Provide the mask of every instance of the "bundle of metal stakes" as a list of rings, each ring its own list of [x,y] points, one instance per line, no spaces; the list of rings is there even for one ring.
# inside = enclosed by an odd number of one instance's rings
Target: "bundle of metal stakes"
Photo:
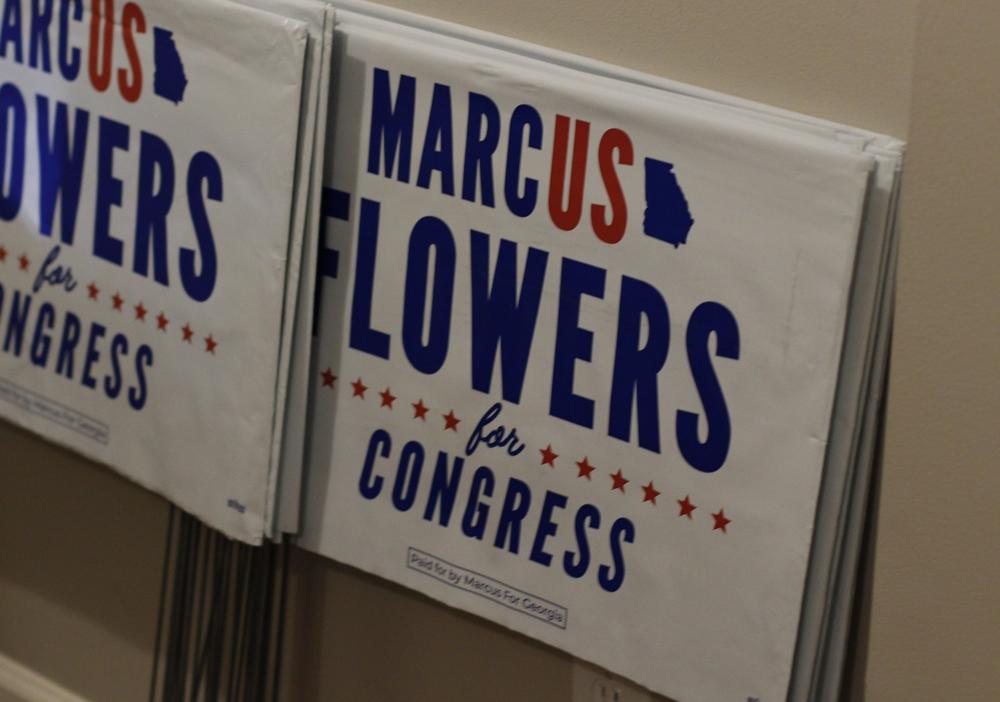
[[[252,546],[230,539],[173,506],[169,518],[149,698],[150,702],[259,702],[279,699],[283,625],[288,575],[289,545],[266,542],[261,546]]]

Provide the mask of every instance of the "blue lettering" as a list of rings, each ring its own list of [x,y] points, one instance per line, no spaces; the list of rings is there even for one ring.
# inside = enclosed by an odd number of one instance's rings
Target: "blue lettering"
[[[442,367],[448,352],[456,260],[455,244],[451,232],[443,221],[435,217],[427,216],[419,220],[413,228],[409,242],[402,325],[402,341],[407,358],[415,369],[426,374],[434,374]],[[434,249],[434,273],[432,283],[429,325],[426,344],[423,339],[425,317],[427,310],[427,280],[431,249]]]
[[[30,354],[31,362],[38,367],[46,367],[51,347],[51,338],[47,332],[51,331],[54,325],[55,309],[51,304],[46,302],[41,305],[38,312],[34,337],[32,342]]]
[[[540,305],[548,253],[531,246],[528,251],[524,278],[517,293],[517,243],[501,239],[491,287],[489,283],[489,240],[486,234],[473,230],[470,234],[471,257],[472,355],[472,387],[485,394],[490,392],[495,361],[499,350],[501,361],[502,396],[504,400],[519,403]]]
[[[540,150],[542,146],[543,128],[542,120],[537,110],[529,105],[523,104],[514,109],[511,117],[506,170],[505,175],[505,197],[508,207],[513,214],[520,217],[527,217],[534,211],[537,202],[538,180],[525,177],[523,185],[523,195],[519,193],[519,180],[525,128],[528,128],[528,146],[533,149]]]
[[[432,100],[416,183],[418,187],[428,189],[433,171],[439,171],[441,178],[441,193],[454,196],[454,166],[452,118],[450,92],[449,86],[436,83],[434,86]]]
[[[345,192],[330,188],[323,188],[321,202],[321,209],[324,217],[337,219],[343,221],[349,221],[350,205],[350,194]],[[323,277],[337,278],[339,271],[339,251],[326,247],[326,223],[324,218],[322,226],[322,242],[317,266],[318,286]]]
[[[489,505],[481,500],[481,496],[492,497],[495,481],[492,471],[486,466],[481,466],[474,472],[468,501],[462,522],[462,531],[467,537],[482,540],[485,532],[489,511]]]
[[[377,429],[371,436],[360,476],[359,489],[362,496],[369,500],[375,499],[381,491],[383,483],[383,478],[373,474],[374,464],[376,453],[385,459],[389,456],[391,449],[391,439],[389,433],[382,429]]]
[[[530,487],[524,482],[518,479],[510,477],[507,491],[502,508],[494,542],[494,546],[499,549],[506,549],[516,555],[519,551],[521,525],[529,510],[531,502],[531,494]]]
[[[129,143],[129,127],[107,117],[100,117],[99,125],[98,162],[93,251],[94,255],[121,267],[123,256],[123,242],[110,234],[110,220],[112,207],[120,207],[122,203],[123,182],[115,177],[113,171],[114,150],[127,150]]]
[[[96,388],[97,381],[92,374],[93,365],[100,359],[100,352],[97,348],[97,342],[105,335],[106,331],[105,327],[99,323],[93,322],[90,327],[90,332],[86,349],[83,368],[81,377],[81,381],[84,386],[92,389]]]
[[[552,520],[553,512],[558,509],[564,509],[567,503],[567,498],[563,495],[547,490],[543,503],[537,529],[530,556],[531,560],[543,566],[547,567],[551,564],[552,556],[544,550],[546,540],[557,533],[558,525]]]
[[[489,97],[471,91],[469,97],[467,130],[463,170],[462,198],[471,202],[476,202],[477,178],[481,181],[481,203],[488,207],[494,207],[493,165],[492,158],[498,144],[500,133],[500,115],[496,105]]]
[[[375,68],[372,89],[372,108],[369,141],[368,172],[378,176],[384,146],[384,157],[385,177],[392,178],[398,153],[398,181],[409,183],[409,176],[413,133],[416,81],[414,77],[401,74],[394,107],[392,99],[389,73],[385,69]]]
[[[67,312],[65,316],[55,372],[71,380],[73,379],[75,350],[80,338],[81,326],[79,318],[71,312]]]
[[[61,252],[61,246],[55,245],[50,251],[36,275],[32,288],[34,293],[38,293],[46,284],[54,286],[62,286],[68,292],[72,292],[77,286],[70,267],[55,264]]]
[[[80,49],[75,47],[70,50],[68,43],[70,33],[69,26],[70,15],[69,15],[71,4],[73,9],[72,19],[78,22],[82,20],[83,12],[83,0],[60,0],[60,16],[59,49],[58,55],[60,71],[64,79],[71,82],[77,79],[80,69]]]
[[[36,99],[39,143],[40,189],[40,233],[51,237],[57,203],[61,202],[61,241],[69,246],[73,244],[86,153],[89,112],[76,108],[73,122],[72,148],[70,144],[68,106],[60,100],[56,102],[54,126],[50,130],[49,99],[39,94]]]
[[[384,359],[389,359],[389,334],[371,328],[372,301],[379,223],[380,206],[378,202],[362,198],[359,220],[358,247],[350,326],[350,347]]]
[[[147,399],[147,381],[145,371],[146,368],[151,368],[153,364],[153,350],[147,345],[141,345],[137,351],[135,363],[137,386],[129,389],[128,394],[128,400],[130,405],[134,410],[139,411],[143,409]]]
[[[22,28],[20,0],[5,0],[3,14],[0,20],[0,58],[6,58],[9,45],[13,47],[14,62],[23,63]]]
[[[141,135],[140,145],[135,244],[133,267],[135,272],[148,277],[150,252],[153,258],[154,279],[164,286],[168,285],[167,218],[174,198],[174,163],[169,147],[160,137],[144,131]],[[154,187],[158,181],[159,188]]]
[[[603,269],[570,259],[564,258],[562,268],[550,404],[550,414],[588,428],[593,428],[594,416],[594,400],[573,393],[575,364],[578,359],[589,362],[592,356],[593,332],[579,327],[581,296],[586,295],[603,299],[606,273]]]
[[[625,275],[622,281],[615,359],[610,400],[609,435],[627,442],[631,437],[633,398],[637,406],[638,422],[638,442],[642,448],[659,453],[660,448],[657,378],[667,359],[670,332],[667,304],[657,290],[649,284]],[[643,317],[647,320],[648,336],[644,347],[640,347]]]
[[[499,425],[488,432],[486,430],[492,421],[498,418],[502,410],[502,404],[497,402],[488,409],[481,418],[467,441],[465,452],[467,456],[473,455],[480,443],[484,443],[489,448],[506,447],[509,456],[518,456],[525,448],[525,444],[519,441],[516,428],[512,428],[509,434],[503,424]]]
[[[319,252],[316,268],[316,279],[314,295],[313,322],[313,336],[317,335],[324,283],[325,278],[338,278],[340,257],[339,251],[327,246],[327,218],[332,218],[344,221],[349,221],[350,206],[350,193],[323,187],[321,201],[321,210],[322,214]]]
[[[20,356],[22,349],[24,333],[27,322],[32,300],[31,295],[22,295],[20,291],[15,289],[9,313],[7,328],[4,340],[3,350],[8,353],[12,353],[16,356]]]
[[[51,65],[49,33],[53,12],[53,0],[31,0],[31,7],[32,11],[29,38],[29,65],[33,68],[39,68],[46,73],[51,73]]]
[[[453,466],[449,472],[448,454],[442,451],[438,456],[430,487],[428,499],[423,517],[426,521],[433,521],[435,510],[439,512],[438,522],[441,526],[448,527],[454,506],[464,465],[464,459],[460,457],[455,457]]]
[[[586,528],[599,529],[601,521],[601,516],[597,507],[589,503],[581,506],[576,515],[574,526],[578,552],[566,551],[563,560],[563,566],[566,573],[574,578],[580,578],[587,572],[590,562],[590,551]]]
[[[615,592],[622,586],[625,576],[625,566],[622,543],[634,543],[635,535],[635,528],[633,522],[622,516],[613,523],[609,533],[613,566],[601,565],[598,571],[598,583],[606,592]]]
[[[119,356],[128,354],[128,343],[127,339],[123,334],[119,333],[113,338],[111,346],[111,356],[112,376],[104,378],[104,387],[106,395],[111,399],[115,399],[119,396],[122,386],[122,374]]]
[[[686,337],[687,354],[692,374],[703,406],[708,427],[705,442],[700,441],[698,433],[699,414],[681,410],[677,412],[676,429],[679,448],[686,461],[697,470],[708,473],[718,471],[725,462],[730,445],[731,429],[729,415],[724,396],[710,358],[708,341],[714,332],[716,339],[716,356],[735,360],[739,358],[740,346],[739,331],[735,318],[727,308],[717,302],[704,302],[695,309],[689,321]]]
[[[26,107],[20,92],[13,84],[7,83],[0,86],[0,220],[14,220],[20,209],[23,192],[25,157]],[[13,6],[18,7],[19,0],[12,0]],[[10,173],[10,180],[5,182],[6,174]]]
[[[201,258],[201,273],[196,272],[196,252],[182,246],[179,255],[179,269],[183,287],[191,299],[198,302],[205,302],[213,293],[217,278],[217,257],[213,235],[205,204],[205,198],[215,202],[223,202],[223,178],[221,169],[215,158],[207,152],[199,152],[192,157],[188,171],[187,190],[190,214]],[[206,190],[203,195],[203,183]]]
[[[408,511],[413,505],[415,500],[424,458],[424,452],[421,444],[415,441],[409,441],[404,445],[400,457],[392,494],[392,502],[396,509],[402,512]]]

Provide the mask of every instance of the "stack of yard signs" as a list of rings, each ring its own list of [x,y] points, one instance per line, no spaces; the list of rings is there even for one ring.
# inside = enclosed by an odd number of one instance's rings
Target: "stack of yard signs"
[[[302,542],[306,547],[568,651],[678,700],[836,699],[840,678],[887,351],[902,142],[465,28],[359,2],[337,3],[326,179],[312,423]]]

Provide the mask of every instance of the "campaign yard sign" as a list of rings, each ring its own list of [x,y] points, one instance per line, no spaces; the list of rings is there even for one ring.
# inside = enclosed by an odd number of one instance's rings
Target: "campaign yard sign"
[[[853,476],[854,458],[823,475],[828,445],[850,450],[852,432],[871,400],[860,380],[849,392],[837,386],[842,357],[871,363],[885,278],[891,198],[871,198],[876,173],[893,190],[899,143],[735,101],[678,89],[488,35],[355,3],[337,15],[320,278],[312,435],[302,543],[309,548],[570,652],[679,700],[784,700],[789,694],[805,595],[823,611],[832,574],[805,588],[815,532],[843,533],[840,519],[817,521],[818,495],[837,492],[827,476]],[[862,305],[850,300],[856,264],[866,282]],[[806,654],[805,686],[819,654]]]
[[[228,534],[252,542],[261,540],[273,498],[270,457],[274,435],[283,306],[299,279],[286,279],[306,37],[303,24],[229,2],[122,2],[114,0],[2,0],[0,14],[0,416],[110,466],[162,494]]]

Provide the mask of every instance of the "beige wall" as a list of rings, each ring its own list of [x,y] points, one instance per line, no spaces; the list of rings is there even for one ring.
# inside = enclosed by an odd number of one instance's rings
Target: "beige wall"
[[[924,0],[919,24],[910,124],[895,344],[874,594],[869,685],[875,700],[1000,700],[1000,352],[1000,117],[1000,4],[990,0]]]
[[[1000,474],[994,464],[1000,445],[1000,238],[995,236],[1000,211],[1000,3],[985,0],[811,0],[684,2],[676,0],[394,0],[393,4],[774,104],[907,137],[910,143],[904,202],[897,328],[867,662],[862,656],[857,685],[871,701],[947,700],[952,702],[1000,699]],[[165,503],[101,469],[0,423],[0,650],[92,700],[142,700],[147,683],[166,516]],[[569,701],[571,659],[559,653],[351,570],[299,553],[293,563],[292,650],[286,673],[290,700]]]

